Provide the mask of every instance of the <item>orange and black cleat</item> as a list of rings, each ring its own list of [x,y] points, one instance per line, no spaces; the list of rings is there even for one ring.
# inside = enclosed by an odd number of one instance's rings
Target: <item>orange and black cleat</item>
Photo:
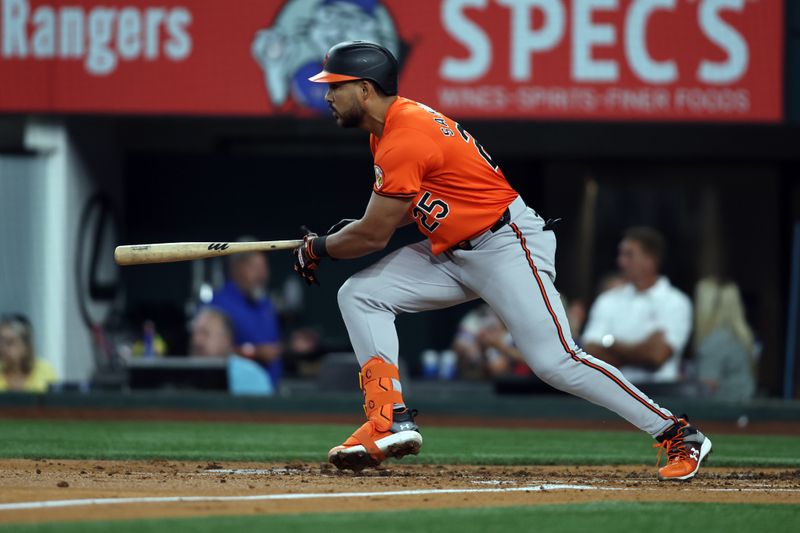
[[[659,449],[657,466],[660,462],[661,455],[665,450],[667,457],[667,464],[659,469],[658,476],[659,480],[669,480],[682,481],[692,479],[698,471],[702,462],[711,451],[712,447],[711,440],[689,423],[686,415],[682,415],[678,422],[668,429],[657,438],[657,443],[652,446]]]
[[[422,444],[422,437],[414,420],[416,412],[406,408],[394,409],[395,404],[403,404],[402,394],[394,389],[393,380],[399,381],[398,368],[374,356],[364,367],[359,374],[360,384],[365,398],[364,409],[368,420],[342,444],[331,449],[328,454],[328,460],[340,470],[350,470],[358,472],[366,468],[375,467],[389,457],[397,458],[418,454]]]

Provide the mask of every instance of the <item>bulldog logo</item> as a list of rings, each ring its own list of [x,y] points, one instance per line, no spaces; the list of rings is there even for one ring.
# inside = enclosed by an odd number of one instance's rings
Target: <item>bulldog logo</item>
[[[350,40],[365,40],[381,44],[399,58],[402,46],[393,18],[379,0],[288,0],[278,14],[272,26],[257,31],[251,47],[253,57],[262,69],[270,103],[279,108],[289,99],[305,107],[322,112],[329,111],[323,97],[327,89],[325,85],[309,82],[307,78],[322,70],[322,61],[329,48],[338,42]]]

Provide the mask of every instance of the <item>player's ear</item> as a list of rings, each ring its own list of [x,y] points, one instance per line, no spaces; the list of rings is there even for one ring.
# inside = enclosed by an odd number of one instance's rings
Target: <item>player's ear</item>
[[[369,95],[371,88],[372,90],[371,84],[369,81],[365,80],[361,80],[360,86],[362,95],[363,98],[367,98]]]

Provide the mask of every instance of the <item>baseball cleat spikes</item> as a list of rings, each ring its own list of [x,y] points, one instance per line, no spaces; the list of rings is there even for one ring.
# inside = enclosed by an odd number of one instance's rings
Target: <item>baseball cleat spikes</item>
[[[355,473],[359,473],[367,468],[376,468],[381,462],[376,460],[365,451],[353,451],[349,453],[338,452],[329,456],[329,462],[335,466],[339,471],[350,470]]]
[[[422,436],[416,431],[410,430],[391,434],[376,441],[377,445],[384,457],[375,457],[368,453],[364,446],[360,445],[348,446],[337,446],[328,453],[328,461],[340,470],[350,470],[357,473],[367,468],[375,468],[387,458],[399,459],[408,455],[418,455],[422,445]]]
[[[396,444],[389,446],[386,456],[391,458],[400,459],[408,455],[418,455],[421,448],[421,435],[419,440],[409,440],[405,442]]]

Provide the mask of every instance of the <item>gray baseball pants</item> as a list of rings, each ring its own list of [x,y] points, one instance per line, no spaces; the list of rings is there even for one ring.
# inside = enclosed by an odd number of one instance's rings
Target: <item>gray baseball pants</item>
[[[560,297],[554,285],[556,238],[553,232],[543,230],[544,220],[519,197],[509,206],[511,222],[494,233],[487,231],[471,241],[473,249],[448,251],[437,256],[433,255],[428,240],[401,248],[348,279],[338,292],[339,305],[356,355],[362,367],[371,357],[377,356],[394,365],[398,364],[399,342],[394,322],[396,315],[439,309],[479,298],[487,302],[503,321],[535,374],[551,386],[612,410],[637,427],[655,437],[677,421],[672,413],[656,404],[630,382],[614,367],[582,351],[573,341]]]

